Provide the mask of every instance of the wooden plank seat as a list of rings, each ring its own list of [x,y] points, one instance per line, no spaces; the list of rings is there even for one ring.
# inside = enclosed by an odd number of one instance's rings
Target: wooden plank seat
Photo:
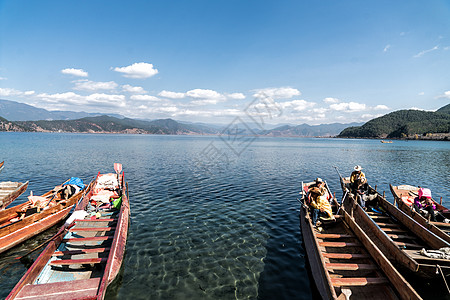
[[[75,222],[108,222],[117,221],[117,219],[115,218],[110,218],[106,219],[77,219],[73,221]]]
[[[113,239],[113,236],[95,236],[93,237],[75,238],[73,238],[63,239],[62,242],[70,243],[75,242],[95,241],[103,241]]]
[[[387,220],[391,219],[390,217],[382,215],[375,215],[371,216],[372,219],[383,220]]]
[[[376,222],[376,224],[380,227],[398,227],[399,229],[399,225],[394,223],[380,223]]]
[[[383,228],[383,231],[388,232],[397,232],[402,233],[407,232],[409,231],[399,228]]]
[[[415,244],[411,243],[401,242],[394,241],[396,245],[402,248],[406,247],[420,249],[424,247],[423,245]]]
[[[107,262],[107,258],[89,258],[87,259],[80,259],[60,260],[55,260],[50,262],[49,264],[52,265],[65,265],[84,264],[94,264],[105,263]]]
[[[325,239],[331,239],[348,238],[354,238],[354,236],[349,234],[316,234],[317,239],[318,238]]]
[[[72,281],[56,282],[44,284],[29,284],[24,286],[15,299],[25,300],[31,300],[44,299],[48,300],[69,298],[72,299],[96,299],[98,287],[100,282],[100,278],[92,278],[90,279],[76,280]]]
[[[322,253],[323,257],[337,259],[363,259],[370,258],[370,256],[366,254],[361,254],[339,253]]]
[[[94,231],[101,232],[110,231],[115,229],[115,227],[74,227],[69,229],[70,232],[74,232],[89,231]]]
[[[326,268],[330,270],[346,270],[350,271],[363,270],[377,270],[378,268],[376,265],[372,264],[358,264],[338,263],[326,263]]]
[[[409,235],[404,235],[392,234],[388,233],[390,234],[386,234],[393,239],[416,239],[417,241],[417,237]]]
[[[73,255],[83,254],[92,253],[99,253],[111,251],[109,247],[104,247],[102,248],[96,248],[80,249],[74,250],[58,251],[53,253],[52,255],[54,256]]]
[[[386,278],[380,277],[362,277],[360,278],[353,277],[349,278],[331,278],[332,285],[335,287],[350,286],[358,286],[377,285],[383,285],[389,283],[389,282]]]
[[[361,245],[360,243],[354,242],[319,242],[319,246],[330,247],[340,247],[338,248],[345,247],[360,247]]]

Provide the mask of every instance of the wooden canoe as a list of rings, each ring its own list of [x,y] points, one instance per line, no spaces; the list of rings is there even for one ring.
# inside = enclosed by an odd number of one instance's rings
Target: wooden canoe
[[[394,186],[390,185],[390,189],[394,197],[395,202],[400,209],[415,220],[417,222],[432,232],[446,241],[450,243],[450,223],[429,221],[421,214],[415,211],[413,207],[414,200],[417,196],[418,191],[418,187],[407,185]],[[450,211],[439,203],[432,199],[436,206],[436,210],[440,215],[441,219],[450,219]]]
[[[341,178],[341,184],[344,192],[343,207],[354,219],[357,224],[365,231],[372,240],[388,258],[396,263],[399,268],[407,270],[418,276],[425,277],[432,277],[443,276],[437,271],[438,267],[446,274],[450,274],[450,260],[440,259],[434,259],[420,254],[421,249],[432,250],[437,250],[444,247],[450,247],[450,244],[424,227],[384,198],[384,197],[369,185],[369,194],[376,194],[375,207],[364,210],[356,201],[348,188],[349,178]]]
[[[124,254],[128,231],[129,215],[129,207],[127,187],[122,171],[119,175],[113,174],[98,174],[76,206],[74,213],[70,216],[66,223],[49,243],[34,263],[10,293],[6,299],[103,299],[108,285],[115,279],[120,269]],[[112,188],[115,192],[121,196],[121,204],[117,209],[108,205],[95,206],[94,198],[109,188],[101,185],[105,176],[109,178],[114,177],[118,179]]]
[[[302,205],[300,211],[301,230],[308,259],[317,289],[322,299],[345,299],[345,295],[351,295],[349,299],[422,299],[419,295],[394,267],[390,262],[364,232],[343,209],[339,209],[339,205],[327,187],[336,221],[323,224],[320,231],[313,226],[308,206],[304,204],[306,199],[307,189],[313,182],[302,184]]]
[[[0,253],[5,251],[46,230],[65,218],[73,207],[81,197],[82,190],[75,194],[68,199],[61,199],[61,195],[56,193],[53,198],[53,190],[46,193],[41,196],[50,200],[45,207],[39,209],[28,202],[0,211]]]
[[[10,181],[6,182],[0,182],[0,211],[5,209],[8,205],[23,193],[24,193],[28,186],[28,181],[24,183],[18,182],[13,182]]]

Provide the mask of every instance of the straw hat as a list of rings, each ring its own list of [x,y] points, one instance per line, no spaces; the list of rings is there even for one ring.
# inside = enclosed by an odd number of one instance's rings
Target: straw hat
[[[358,165],[357,164],[354,168],[355,171],[361,171],[362,169],[362,167]]]

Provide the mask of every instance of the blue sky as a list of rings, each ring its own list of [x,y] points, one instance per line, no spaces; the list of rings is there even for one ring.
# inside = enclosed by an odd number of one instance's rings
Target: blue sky
[[[172,118],[177,120],[225,123],[237,116],[242,116],[249,104],[257,107],[260,99],[268,99],[279,112],[269,123],[315,124],[338,122],[362,122],[394,110],[411,108],[434,110],[450,103],[450,3],[446,1],[233,1],[44,1],[0,0],[0,98],[21,102],[48,109],[116,113],[135,118]]]

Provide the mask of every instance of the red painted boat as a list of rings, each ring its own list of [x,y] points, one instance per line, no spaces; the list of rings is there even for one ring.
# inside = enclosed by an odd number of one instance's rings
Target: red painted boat
[[[75,189],[72,195],[65,197],[54,189],[40,196],[42,203],[32,203],[31,201],[0,211],[0,253],[5,251],[46,230],[65,218],[73,207],[81,197],[82,193],[81,188],[77,193]]]
[[[122,264],[128,232],[129,216],[129,205],[127,187],[121,167],[115,165],[116,174],[99,174],[90,185],[76,207],[74,212],[14,288],[6,299],[104,299],[108,285],[116,278]]]

